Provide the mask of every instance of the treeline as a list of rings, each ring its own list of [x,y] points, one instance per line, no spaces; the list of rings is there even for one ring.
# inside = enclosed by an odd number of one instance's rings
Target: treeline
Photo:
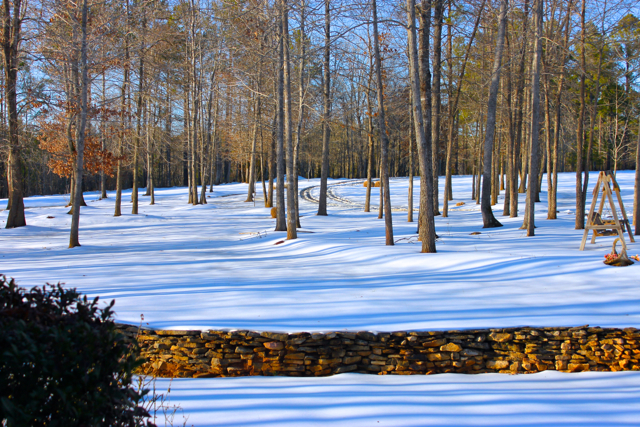
[[[21,196],[68,192],[81,203],[82,190],[118,190],[115,215],[120,215],[122,188],[134,188],[134,214],[137,210],[137,188],[145,188],[148,195],[158,186],[189,186],[191,203],[206,203],[204,188],[231,181],[250,182],[248,200],[252,199],[255,182],[267,181],[265,206],[284,206],[284,196],[273,189],[284,189],[284,176],[322,177],[323,185],[319,214],[326,214],[326,177],[377,177],[423,175],[431,192],[430,215],[447,214],[451,174],[474,174],[474,198],[484,194],[480,182],[485,182],[493,205],[501,188],[506,188],[505,215],[518,216],[517,194],[549,172],[550,219],[555,216],[555,172],[576,171],[576,227],[582,226],[588,170],[635,168],[639,125],[638,74],[640,63],[640,23],[638,1],[554,0],[475,0],[460,2],[449,0],[347,2],[342,0],[174,0],[80,0],[3,1],[3,97],[0,105],[2,150],[0,197],[9,197],[10,225],[21,226]],[[439,176],[445,179],[447,197],[440,201],[435,191]],[[277,224],[287,229],[283,208]]]

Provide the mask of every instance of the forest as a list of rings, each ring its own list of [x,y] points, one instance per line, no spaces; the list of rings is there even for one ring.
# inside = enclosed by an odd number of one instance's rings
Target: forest
[[[70,247],[79,246],[78,227],[84,191],[116,191],[115,217],[126,209],[138,214],[138,189],[145,189],[153,204],[154,187],[188,186],[190,204],[204,204],[216,185],[232,182],[248,182],[247,201],[253,201],[257,186],[261,186],[266,207],[277,207],[276,229],[296,239],[298,177],[322,178],[318,215],[327,215],[327,178],[367,178],[367,212],[375,179],[379,181],[388,245],[393,245],[389,177],[420,176],[419,232],[423,252],[436,252],[434,216],[448,216],[452,175],[473,175],[473,197],[481,204],[484,227],[501,226],[491,208],[504,190],[504,216],[524,215],[528,236],[535,233],[533,209],[547,173],[548,219],[556,218],[557,173],[575,171],[575,228],[584,228],[589,171],[637,169],[640,163],[640,9],[636,0],[424,0],[351,2],[342,0],[3,0],[0,42],[3,52],[0,113],[0,198],[8,198],[6,228],[26,226],[23,197],[70,192],[71,224]],[[640,177],[636,173],[634,219],[640,216]],[[122,200],[122,189],[133,188],[131,204]],[[518,194],[527,192],[525,206],[518,206]],[[437,192],[438,180],[444,180],[444,198]]]

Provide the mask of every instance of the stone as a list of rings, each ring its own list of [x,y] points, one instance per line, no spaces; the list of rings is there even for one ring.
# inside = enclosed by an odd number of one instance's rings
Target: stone
[[[301,360],[305,358],[305,353],[290,353],[285,355],[285,359],[297,359]]]
[[[358,369],[358,366],[354,364],[355,365],[350,365],[338,367],[335,371],[336,374],[344,373],[354,371]]]
[[[157,361],[153,363],[152,362],[151,367],[155,370],[161,370],[166,369],[167,365],[167,363],[163,361]]]
[[[366,351],[370,350],[370,347],[368,346],[356,345],[351,345],[347,347],[349,348],[347,349],[354,351]]]
[[[170,336],[185,336],[200,335],[202,331],[188,330],[159,330],[155,331],[157,335],[165,336],[169,335]]]
[[[288,338],[288,334],[280,333],[266,332],[262,332],[260,335],[263,337],[271,339],[277,341],[286,341]]]
[[[497,369],[495,370],[505,369],[509,367],[510,365],[509,361],[505,360],[490,360],[486,362],[486,367],[490,369]]]
[[[263,343],[264,347],[271,350],[282,350],[284,347],[284,343],[282,342],[277,341],[273,341],[271,342],[267,342]]]
[[[589,370],[589,364],[571,363],[567,364],[567,369],[572,372],[587,371]]]
[[[368,356],[370,360],[376,360],[380,361],[387,360],[387,357],[383,356],[375,355],[377,354],[373,354]]]
[[[498,333],[492,332],[489,336],[490,341],[500,342],[500,343],[509,341],[512,339],[513,335],[510,333]]]
[[[465,348],[460,352],[461,356],[471,357],[478,356],[482,354],[480,351],[473,349],[469,349]]]
[[[334,359],[320,358],[319,360],[318,358],[318,363],[322,365],[329,364],[336,364],[341,362],[341,359]]]
[[[432,340],[424,342],[422,345],[427,348],[440,347],[446,343],[446,340],[444,339],[434,339],[436,340]]]
[[[362,340],[371,341],[375,342],[376,340],[377,342],[377,336],[374,334],[370,332],[365,331],[361,331],[356,334],[356,337]]]
[[[450,355],[445,353],[432,353],[427,355],[428,360],[433,361],[437,361],[450,360]]]
[[[349,365],[354,364],[361,361],[363,357],[359,356],[354,356],[352,357],[344,357],[342,361],[345,365]]]
[[[447,352],[458,352],[462,350],[462,347],[458,344],[452,342],[447,344],[440,347],[440,351]]]

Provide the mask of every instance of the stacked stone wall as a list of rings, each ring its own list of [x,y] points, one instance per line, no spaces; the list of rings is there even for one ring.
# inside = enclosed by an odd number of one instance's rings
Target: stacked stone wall
[[[381,333],[366,332],[292,333],[258,332],[242,330],[226,331],[194,331],[140,329],[133,326],[119,325],[120,331],[130,340],[136,340],[145,363],[140,369],[145,373],[163,377],[208,377],[270,375],[297,376],[325,376],[348,372],[407,375],[418,374],[453,373],[473,374],[490,372],[511,373],[531,373],[549,370],[557,370],[566,372],[640,370],[640,330],[634,328],[620,329],[592,327],[520,328]]]

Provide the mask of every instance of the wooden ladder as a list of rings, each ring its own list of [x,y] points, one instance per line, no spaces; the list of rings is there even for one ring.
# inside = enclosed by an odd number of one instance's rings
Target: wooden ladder
[[[630,224],[626,214],[620,192],[620,189],[613,175],[608,171],[606,172],[600,172],[596,185],[593,191],[593,198],[583,236],[580,248],[580,252],[584,250],[588,236],[589,230],[593,230],[593,235],[590,243],[594,244],[597,236],[616,235],[624,242],[623,232],[627,231],[630,241],[635,243]],[[608,201],[614,218],[612,221],[601,221],[601,215],[606,201]],[[613,197],[613,192],[615,192],[623,219],[622,222],[618,217],[616,208]],[[602,186],[602,194],[596,215],[595,209]],[[612,230],[613,234],[605,233],[605,230]]]

